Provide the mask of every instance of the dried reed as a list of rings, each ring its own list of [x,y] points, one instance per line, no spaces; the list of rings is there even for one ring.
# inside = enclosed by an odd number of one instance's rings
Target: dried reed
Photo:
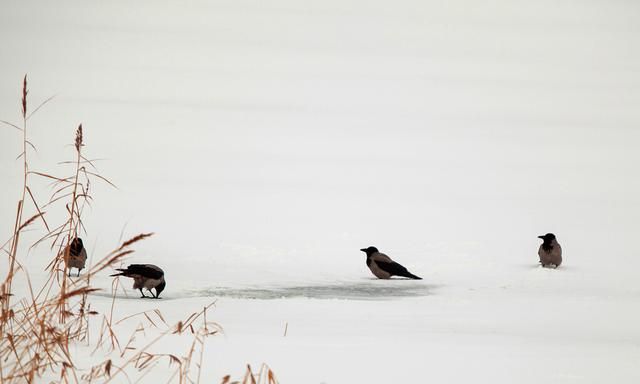
[[[229,375],[223,377],[221,384],[278,384],[275,374],[268,365],[262,364],[260,370],[256,373],[253,372],[250,365],[248,365],[243,378],[241,381],[236,380],[231,382],[231,376]]]

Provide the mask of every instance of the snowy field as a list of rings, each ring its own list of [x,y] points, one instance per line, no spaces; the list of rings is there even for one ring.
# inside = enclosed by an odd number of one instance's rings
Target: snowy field
[[[57,174],[69,172],[60,162],[72,158],[75,127],[83,122],[87,154],[118,189],[95,181],[93,207],[85,212],[85,243],[92,261],[99,259],[125,238],[141,232],[156,232],[126,262],[150,262],[164,267],[168,284],[161,300],[139,300],[137,291],[118,292],[115,318],[157,307],[172,322],[217,300],[210,315],[225,331],[207,342],[203,379],[216,383],[227,373],[239,378],[246,364],[268,363],[282,383],[640,383],[640,177],[640,4],[633,1],[355,1],[75,1],[45,2],[4,0],[0,6],[0,119],[18,122],[21,79],[28,72],[32,104],[57,96],[30,120],[30,136],[39,151],[30,158],[32,169]],[[20,133],[2,126],[0,136],[0,233],[10,237],[21,184]],[[359,249],[373,244],[424,280],[374,280]],[[563,248],[564,263],[557,271],[537,267],[538,235],[554,232]],[[51,256],[46,247],[37,247],[24,258],[36,283]],[[94,282],[104,290],[91,296],[92,306],[101,313],[109,312],[111,279],[105,274]],[[185,349],[168,338],[157,350],[180,353]],[[35,196],[46,201],[51,190],[42,182]],[[166,378],[161,368],[142,381]],[[26,292],[26,283],[15,282],[17,291]],[[2,278],[8,266],[0,261]],[[26,238],[42,235],[39,228]]]

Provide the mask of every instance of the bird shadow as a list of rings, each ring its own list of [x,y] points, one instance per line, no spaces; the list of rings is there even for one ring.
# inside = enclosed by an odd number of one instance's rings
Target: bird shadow
[[[115,298],[119,300],[142,300],[146,299],[157,300],[170,300],[173,298],[165,297],[161,297],[157,298],[149,296],[142,297],[138,294],[126,295],[120,294],[116,294]],[[115,296],[111,293],[104,291],[97,291],[90,293],[91,296],[100,297],[111,299]]]
[[[531,263],[533,264],[520,264],[518,265],[519,269],[528,270],[552,270],[550,271],[556,270],[560,271],[561,270],[567,270],[571,271],[579,269],[574,266],[568,266],[564,265],[564,264],[554,268],[555,267],[544,267],[540,264],[535,264]]]

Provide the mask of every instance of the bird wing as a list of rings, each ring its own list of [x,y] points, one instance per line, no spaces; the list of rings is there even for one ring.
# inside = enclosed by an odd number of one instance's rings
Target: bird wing
[[[561,257],[562,253],[562,249],[559,243],[556,243],[554,249],[555,252],[558,257]]]
[[[408,273],[407,269],[401,265],[395,262],[388,256],[382,253],[378,253],[374,255],[373,254],[372,258],[376,263],[379,267],[379,268],[392,275],[398,275],[402,276]]]
[[[409,273],[407,269],[401,265],[395,262],[390,262],[376,261],[376,265],[377,264],[379,268],[392,275],[403,276]]]
[[[127,267],[127,269],[122,273],[126,276],[138,275],[147,278],[156,279],[161,279],[164,275],[163,271],[156,267],[151,265],[143,264],[132,264]]]

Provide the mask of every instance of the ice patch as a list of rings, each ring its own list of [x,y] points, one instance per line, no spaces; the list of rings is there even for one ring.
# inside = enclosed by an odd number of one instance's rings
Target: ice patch
[[[216,287],[191,291],[190,296],[196,297],[201,296],[224,297],[239,299],[248,299],[265,300],[299,298],[357,300],[387,300],[406,297],[420,297],[432,294],[435,286],[408,280],[390,280],[386,281],[358,282],[308,285],[275,286],[265,287],[246,287],[242,288],[228,287]]]

